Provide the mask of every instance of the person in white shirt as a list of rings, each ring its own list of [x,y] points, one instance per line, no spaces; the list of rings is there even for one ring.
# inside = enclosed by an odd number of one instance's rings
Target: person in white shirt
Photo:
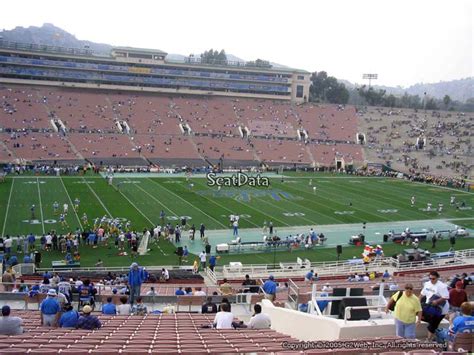
[[[45,238],[46,240],[46,250],[51,250],[52,246],[52,238],[51,234],[48,233]]]
[[[11,250],[13,242],[12,238],[9,236],[8,235],[7,239],[4,240],[4,247],[6,252],[9,253],[11,252]]]
[[[221,306],[221,311],[217,313],[214,319],[213,326],[217,329],[232,329],[233,327],[233,322],[234,316],[230,311],[230,305],[227,303],[222,303]]]
[[[196,287],[194,292],[194,296],[206,296],[206,292],[201,289],[203,288],[199,287]]]
[[[120,305],[116,307],[117,314],[120,315],[129,315],[131,312],[131,308],[129,303],[128,305],[128,297],[124,296],[123,296],[119,298],[121,303]]]
[[[166,268],[162,268],[161,277],[160,279],[163,281],[167,282],[170,279],[169,272]]]
[[[254,314],[250,320],[247,326],[248,328],[255,329],[269,329],[271,326],[271,321],[268,315],[261,313],[262,310],[261,305],[255,303],[254,308]]]
[[[449,310],[449,293],[448,288],[446,284],[439,280],[439,273],[435,271],[430,271],[429,276],[430,280],[425,283],[423,288],[420,294],[420,301],[425,295],[426,299],[426,303],[432,305],[441,307],[441,315],[439,316],[432,315],[432,314],[424,316],[425,321],[429,324],[427,328],[428,330],[428,340],[434,340],[436,331],[444,317],[448,314]]]
[[[207,255],[205,251],[202,251],[199,255],[200,260],[202,269],[205,270],[206,266]]]
[[[66,203],[64,203],[63,208],[63,212],[66,216],[68,212],[68,204]]]
[[[330,285],[329,284],[325,284],[322,289],[322,292],[330,292],[332,289]]]
[[[154,286],[150,287],[150,290],[145,294],[148,296],[158,296],[158,293],[156,292],[154,287],[152,287]]]

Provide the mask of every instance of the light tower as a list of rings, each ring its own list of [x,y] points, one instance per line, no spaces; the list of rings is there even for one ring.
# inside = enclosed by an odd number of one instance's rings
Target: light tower
[[[368,79],[369,81],[369,89],[371,86],[371,81],[373,80],[377,80],[378,78],[378,74],[370,74],[366,73],[368,74],[363,74],[363,79]]]

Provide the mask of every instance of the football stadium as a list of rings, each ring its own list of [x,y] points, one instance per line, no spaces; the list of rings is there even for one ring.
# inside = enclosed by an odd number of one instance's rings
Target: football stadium
[[[206,60],[192,55],[180,61],[157,49],[115,46],[104,56],[87,47],[73,48],[0,38],[0,257],[2,264],[0,354],[56,353],[99,354],[276,353],[449,354],[474,352],[474,191],[472,137],[474,113],[446,109],[414,108],[343,104],[312,100],[312,73],[261,61]]]

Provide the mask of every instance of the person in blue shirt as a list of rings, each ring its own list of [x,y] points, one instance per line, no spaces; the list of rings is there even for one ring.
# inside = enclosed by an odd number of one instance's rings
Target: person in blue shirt
[[[23,263],[27,264],[29,263],[33,263],[33,261],[30,255],[26,254],[23,259]]]
[[[92,330],[101,328],[101,323],[99,319],[95,316],[91,315],[92,309],[89,305],[87,305],[83,307],[83,315],[79,317],[77,328],[80,329]]]
[[[452,326],[449,331],[450,331],[450,335],[454,336],[459,333],[474,333],[474,316],[471,315],[473,310],[471,305],[468,301],[461,304],[461,315],[454,318],[453,323],[452,321]]]
[[[391,276],[390,275],[388,271],[389,270],[385,270],[384,274],[383,272],[382,278],[387,279]]]
[[[18,260],[16,255],[12,255],[8,260],[7,264],[10,266],[14,266],[18,264]]]
[[[115,304],[112,303],[112,297],[108,297],[107,299],[107,303],[106,304],[102,306],[102,312],[103,314],[114,315],[116,314],[116,308]]]
[[[189,255],[189,251],[187,247],[188,246],[184,246],[182,259],[183,259],[184,262],[187,262],[187,259]]]
[[[59,321],[59,327],[64,328],[76,328],[78,323],[79,315],[79,313],[75,310],[71,304],[66,304],[64,307],[64,311],[65,311],[62,315]]]
[[[182,288],[183,287],[179,287],[175,292],[176,297],[177,296],[181,296],[186,294],[185,293]]]
[[[209,269],[210,267],[211,271],[214,271],[215,265],[216,267],[217,260],[215,255],[212,255],[209,260]]]
[[[274,276],[270,275],[268,280],[266,280],[262,288],[266,294],[266,298],[273,302],[274,301],[276,296],[277,284],[274,280]]]
[[[140,268],[136,262],[135,262],[131,264],[130,270],[128,276],[128,284],[130,288],[130,304],[134,305],[133,304],[135,299],[140,296],[141,292],[141,286],[142,284],[145,280],[145,274],[143,268]]]
[[[29,250],[30,252],[35,250],[35,243],[36,239],[34,235],[30,233],[28,236],[27,241],[28,239]]]
[[[41,322],[43,326],[48,326],[55,327],[59,316],[60,308],[59,303],[57,300],[57,294],[54,289],[50,289],[47,294],[47,298],[42,302],[40,306],[41,316]]]
[[[315,271],[311,270],[305,275],[305,281],[312,282],[314,278],[314,272]]]

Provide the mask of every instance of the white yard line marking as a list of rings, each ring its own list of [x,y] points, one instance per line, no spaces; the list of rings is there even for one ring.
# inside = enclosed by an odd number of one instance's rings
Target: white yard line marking
[[[160,201],[154,196],[152,195],[147,191],[140,186],[139,186],[136,184],[134,184],[134,187],[138,188],[148,195],[149,196],[154,200],[160,204],[164,209],[170,212],[176,216],[179,217],[179,216],[176,212],[172,210],[168,207],[167,207]]]
[[[8,200],[7,205],[4,221],[2,233],[3,238],[5,235],[5,231],[7,220],[7,218],[9,210],[10,204],[13,188],[14,183],[15,179],[12,179],[12,183],[10,191]]]
[[[111,214],[107,208],[101,200],[96,193],[91,187],[87,181],[87,180],[84,179],[84,177],[82,178],[86,183],[86,184],[90,190],[91,191],[102,206],[106,212],[109,216],[111,218],[113,218],[112,214]]]
[[[37,178],[38,195],[39,199],[40,209],[41,218],[43,234],[45,234],[45,230],[43,217],[42,202],[40,189],[40,185],[39,178]]]
[[[117,191],[133,206],[148,222],[153,226],[157,225],[147,217],[125,194],[121,192],[119,188],[117,188]]]
[[[224,227],[228,227],[213,217],[209,215],[205,212],[195,206],[189,202],[185,200],[180,196],[176,194],[170,190],[163,186],[162,186],[151,179],[149,177],[148,179],[162,188],[175,196],[181,200],[195,209],[199,210],[202,213],[216,222],[220,225]]]
[[[62,177],[60,177],[60,180],[65,191],[68,197],[70,204],[71,202],[71,207],[72,207],[76,216],[76,218],[79,223],[81,227],[82,230],[83,228],[83,226],[78,215],[76,209],[75,211],[74,205],[66,187],[62,179]]]

